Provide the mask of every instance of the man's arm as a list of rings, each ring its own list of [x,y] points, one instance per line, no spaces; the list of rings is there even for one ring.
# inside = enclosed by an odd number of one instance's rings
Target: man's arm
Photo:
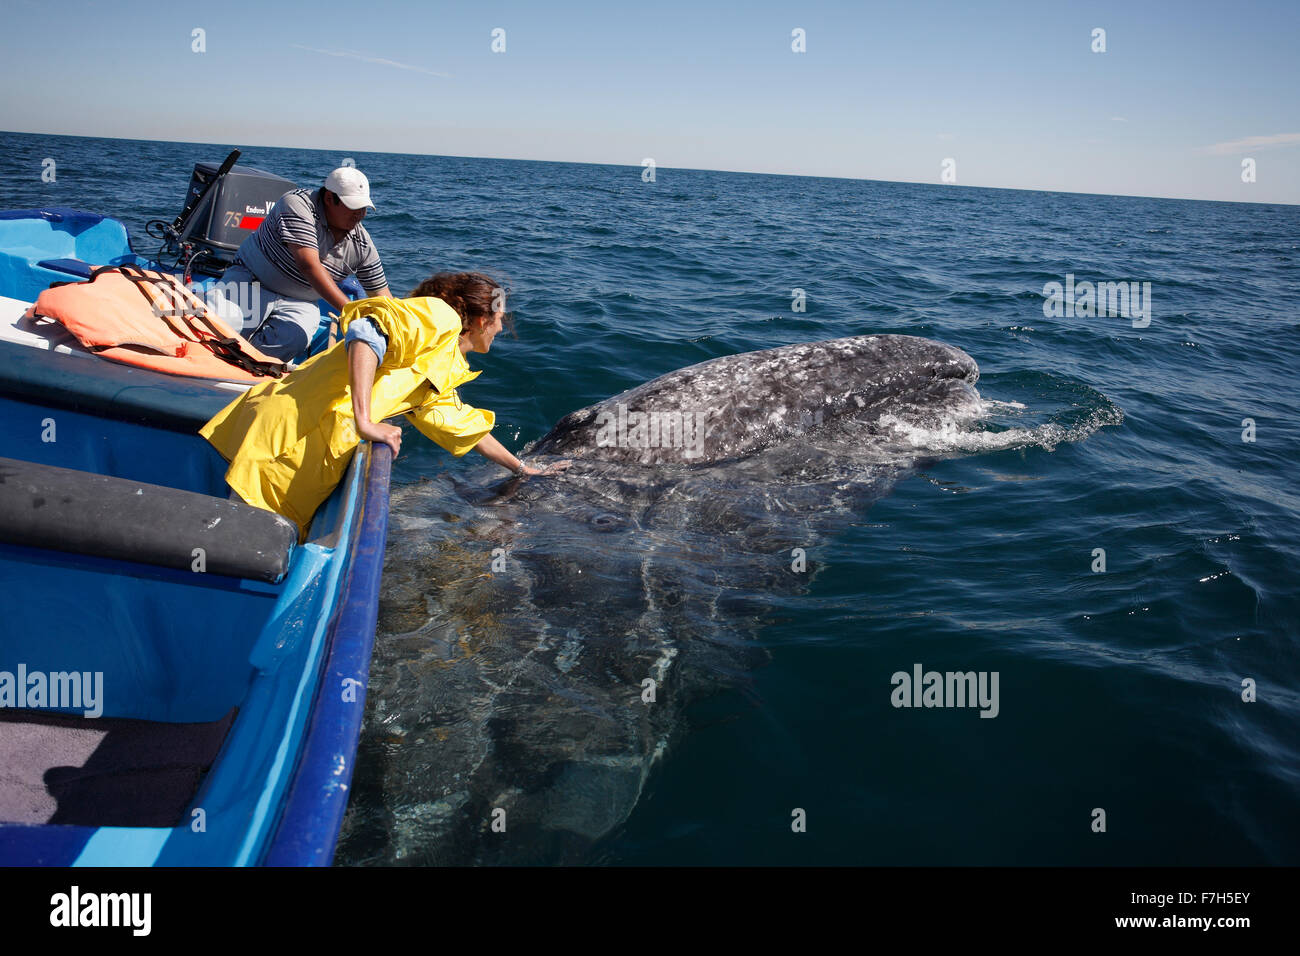
[[[337,310],[341,311],[349,301],[320,262],[318,251],[314,246],[293,246],[294,257],[301,271],[321,297]]]

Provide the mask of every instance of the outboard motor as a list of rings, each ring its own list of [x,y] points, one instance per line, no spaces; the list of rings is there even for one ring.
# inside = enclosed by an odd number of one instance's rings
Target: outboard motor
[[[280,197],[296,187],[293,182],[260,169],[234,164],[241,152],[235,149],[220,166],[203,162],[195,164],[183,210],[171,224],[157,219],[149,224],[149,233],[164,242],[157,257],[160,263],[170,260],[176,269],[184,271],[187,281],[192,270],[215,277],[233,262],[238,247],[260,224]]]

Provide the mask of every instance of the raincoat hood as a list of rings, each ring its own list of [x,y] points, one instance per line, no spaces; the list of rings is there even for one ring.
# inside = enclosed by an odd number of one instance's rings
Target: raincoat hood
[[[410,366],[442,394],[478,376],[481,372],[471,371],[458,345],[463,323],[460,317],[444,300],[433,297],[400,300],[383,298],[364,299],[348,303],[340,314],[340,331],[345,334],[348,326],[359,316],[367,317],[386,338],[390,349],[397,348],[400,353],[416,356]]]

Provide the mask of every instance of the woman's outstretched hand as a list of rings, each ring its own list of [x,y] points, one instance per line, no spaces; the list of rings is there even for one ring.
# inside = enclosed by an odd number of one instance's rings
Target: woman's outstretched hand
[[[559,474],[569,469],[572,464],[572,460],[563,460],[561,461],[552,463],[543,468],[536,468],[531,466],[525,465],[522,472],[527,476],[552,475]]]
[[[528,465],[521,459],[512,454],[492,436],[488,434],[481,439],[474,448],[485,457],[518,476],[537,476],[558,474],[568,469],[572,463],[569,459],[552,463],[543,468],[536,468]]]
[[[393,457],[396,458],[400,449],[402,434],[400,427],[381,422],[377,423],[368,422],[364,424],[357,423],[357,433],[360,438],[367,440],[386,444],[392,449]]]

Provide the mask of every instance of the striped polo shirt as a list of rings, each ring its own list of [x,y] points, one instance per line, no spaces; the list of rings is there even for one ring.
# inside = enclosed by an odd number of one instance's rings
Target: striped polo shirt
[[[313,246],[318,250],[321,264],[336,283],[355,273],[367,294],[376,294],[388,285],[378,252],[366,229],[360,223],[336,243],[325,216],[320,189],[303,188],[289,191],[281,197],[255,232],[240,245],[237,257],[261,283],[280,296],[313,301],[321,297],[299,268],[294,256],[294,247]]]

